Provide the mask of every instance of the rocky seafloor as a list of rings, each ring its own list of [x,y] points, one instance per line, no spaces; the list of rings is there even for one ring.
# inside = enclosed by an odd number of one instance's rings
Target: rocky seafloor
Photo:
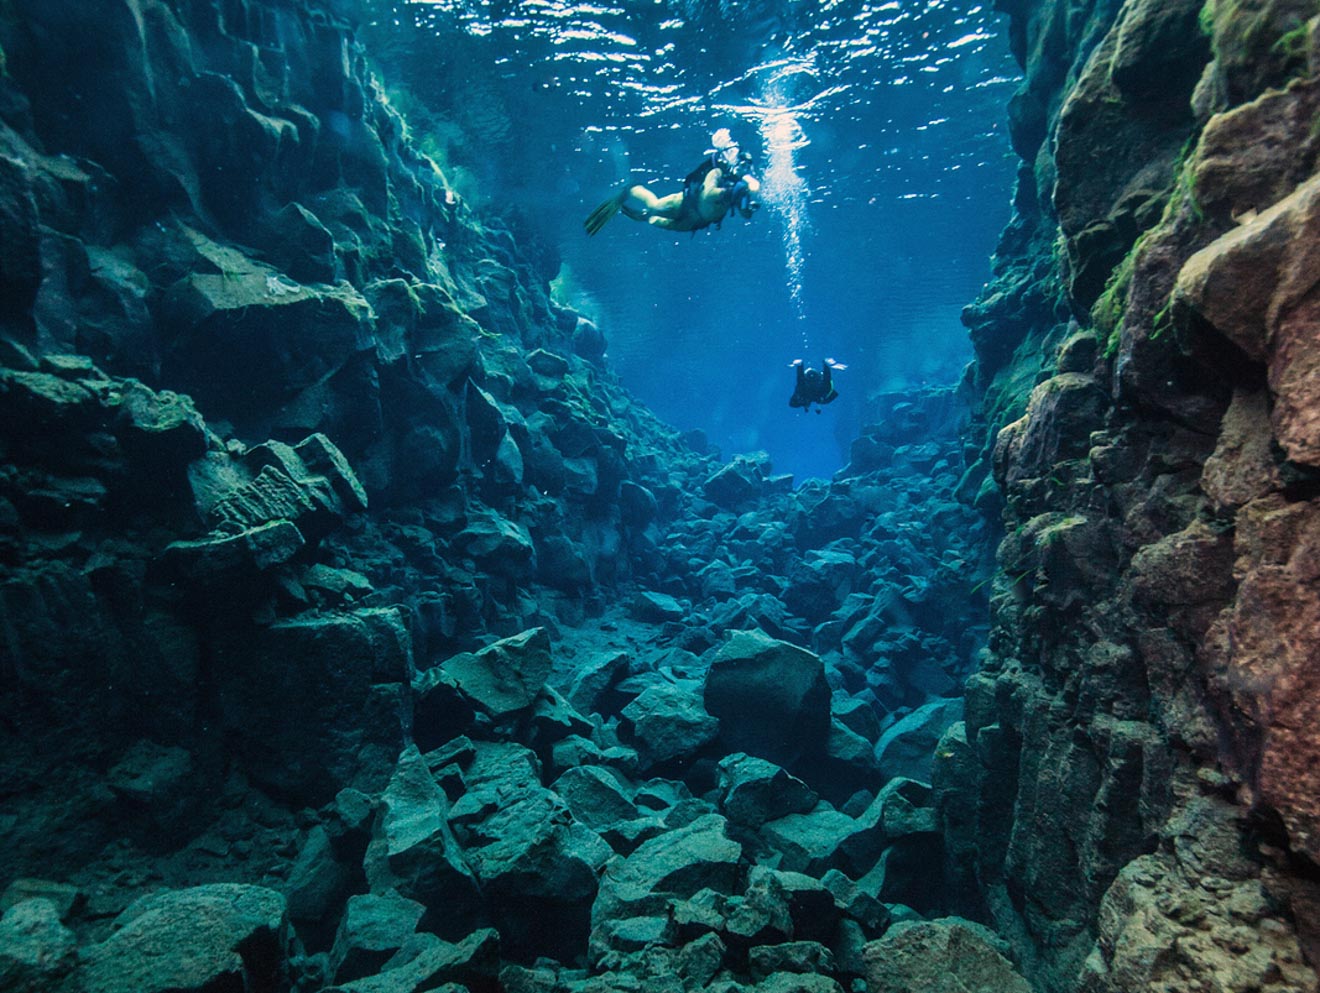
[[[31,991],[675,991],[1316,991],[1320,948],[1320,350],[1316,4],[1293,0],[1000,2],[1025,79],[1008,112],[1022,171],[990,284],[965,315],[978,358],[959,387],[873,397],[844,471],[798,487],[754,453],[725,460],[655,420],[609,373],[603,332],[550,294],[559,261],[514,215],[471,211],[417,147],[356,42],[350,4],[269,0],[10,0],[0,18],[0,989]]]

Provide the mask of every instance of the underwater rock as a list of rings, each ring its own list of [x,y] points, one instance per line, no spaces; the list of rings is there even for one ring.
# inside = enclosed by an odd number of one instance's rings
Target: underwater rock
[[[512,637],[500,640],[475,653],[461,653],[441,663],[439,669],[476,708],[497,721],[530,707],[543,687],[553,665],[549,636],[545,628],[534,628]]]
[[[210,990],[227,986],[255,993],[277,993],[286,987],[289,929],[283,896],[266,888],[230,883],[215,883],[184,890],[158,892],[135,901],[116,920],[116,929],[106,940],[83,950],[76,981],[85,993],[120,993],[128,989],[149,993]]]
[[[1316,646],[1320,623],[1320,592],[1316,590],[1317,566],[1316,548],[1320,548],[1320,500],[1289,501],[1275,494],[1246,504],[1237,516],[1232,576],[1238,581],[1234,601],[1217,615],[1204,639],[1204,663],[1210,667],[1212,690],[1227,706],[1241,708],[1241,726],[1252,728],[1252,744],[1240,740],[1230,751],[1255,799],[1275,809],[1288,829],[1291,844],[1312,858],[1320,857],[1320,769],[1315,761],[1315,739],[1309,715],[1317,698]],[[1245,755],[1253,755],[1248,768]]]
[[[817,942],[807,941],[794,941],[771,945],[754,946],[749,952],[749,970],[753,978],[759,981],[775,973],[792,973],[814,975],[821,975],[835,972],[834,957],[827,947]]]
[[[73,933],[61,923],[59,910],[52,901],[41,897],[31,897],[17,902],[6,908],[0,920],[0,988],[18,993],[36,993],[57,988],[64,976],[73,970],[77,962],[77,941]]]
[[[639,620],[660,623],[668,621],[682,621],[688,613],[682,604],[673,597],[663,593],[641,590],[634,597],[630,608],[632,616]]]
[[[711,814],[698,818],[687,826],[669,831],[644,843],[626,858],[613,861],[606,867],[592,911],[593,927],[608,921],[664,912],[670,901],[689,899],[705,888],[725,895],[734,892],[743,847],[728,837],[724,818]]]
[[[217,680],[217,703],[225,726],[234,730],[237,752],[250,776],[276,793],[321,804],[347,785],[380,786],[388,777],[412,721],[408,689],[413,670],[411,640],[397,608],[373,608],[277,621],[268,627],[229,630],[215,641],[212,672]]]
[[[724,508],[735,509],[764,492],[770,469],[768,459],[764,452],[751,455],[739,455],[705,481],[702,490],[708,499]]]
[[[207,414],[243,421],[258,415],[264,405],[273,404],[331,376],[356,353],[370,347],[370,305],[351,285],[313,287],[293,282],[277,270],[257,263],[235,251],[209,244],[199,251],[213,270],[188,274],[167,290],[163,306],[178,331],[165,362],[171,379],[197,398]]]
[[[1237,390],[1221,424],[1219,438],[1214,452],[1204,463],[1201,481],[1202,488],[1220,510],[1235,510],[1251,500],[1282,488],[1282,477],[1272,450],[1273,438],[1269,418],[1267,393]]]
[[[470,990],[476,993],[494,993],[499,966],[500,937],[493,928],[475,930],[457,942],[449,942],[425,932],[412,935],[377,975],[325,988],[324,993],[419,993],[423,990],[459,991]]]
[[[935,749],[944,730],[963,717],[963,700],[955,698],[933,701],[918,708],[889,727],[876,745],[875,753],[883,775],[887,777],[903,777],[929,783]]]
[[[481,568],[495,575],[516,579],[530,575],[535,569],[535,547],[525,527],[519,523],[509,520],[493,510],[469,514],[468,526],[455,537],[453,544],[477,562]]]
[[[413,934],[426,909],[421,903],[404,898],[391,889],[380,893],[355,895],[348,899],[330,957],[330,973],[338,983],[374,975],[400,949]]]
[[[363,868],[372,891],[378,894],[394,891],[429,908],[425,926],[442,934],[463,935],[481,903],[476,880],[448,824],[449,806],[446,796],[436,784],[416,747],[411,745],[399,755],[397,768],[382,794]]]
[[[895,924],[883,938],[866,946],[867,986],[870,993],[940,993],[951,988],[1003,993],[1031,993],[1031,987],[992,943],[986,940],[986,929],[955,917],[926,922],[907,922]]]
[[[841,849],[842,844],[858,828],[855,819],[832,808],[827,804],[821,804],[807,813],[787,815],[762,825],[759,834],[769,847],[782,855],[781,868],[819,878],[831,869],[848,870],[853,869]]]
[[[575,818],[592,829],[599,830],[617,822],[637,818],[638,811],[620,778],[609,769],[587,765],[568,769],[552,784],[551,789],[562,798]]]
[[[285,895],[290,918],[294,923],[314,930],[324,925],[333,925],[332,913],[338,911],[351,890],[355,880],[354,867],[338,857],[333,839],[324,826],[317,824],[310,829],[289,869],[288,878],[282,889]]]
[[[1174,298],[1179,305],[1191,308],[1255,360],[1265,363],[1274,403],[1271,414],[1276,438],[1291,460],[1311,466],[1320,466],[1320,377],[1320,349],[1309,332],[1320,309],[1311,277],[1320,228],[1320,180],[1311,180],[1249,222],[1232,231],[1191,257],[1179,273]]]
[[[677,682],[659,681],[649,686],[622,710],[622,716],[629,722],[630,738],[637,749],[643,770],[652,769],[676,760],[689,760],[715,739],[719,729],[719,721],[708,713],[702,702],[699,684],[694,680],[682,680]]]
[[[800,757],[820,750],[827,739],[830,723],[830,693],[821,659],[811,653],[757,631],[736,631],[712,657],[704,685],[705,709],[719,721],[720,742],[731,752],[741,751],[791,768]]]
[[[298,283],[334,283],[336,268],[335,242],[333,235],[312,211],[298,202],[290,202],[269,218],[267,252],[273,264]]]
[[[723,758],[719,764],[720,808],[732,823],[755,830],[768,821],[795,813],[807,813],[816,805],[818,798],[808,785],[772,763],[740,752]]]

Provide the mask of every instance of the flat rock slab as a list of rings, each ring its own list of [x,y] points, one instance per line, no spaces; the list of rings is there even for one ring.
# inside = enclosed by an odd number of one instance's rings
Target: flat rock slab
[[[535,628],[497,642],[475,653],[461,653],[441,663],[441,670],[455,681],[461,693],[480,709],[497,719],[525,709],[531,705],[544,685],[553,667],[549,636],[544,628]]]

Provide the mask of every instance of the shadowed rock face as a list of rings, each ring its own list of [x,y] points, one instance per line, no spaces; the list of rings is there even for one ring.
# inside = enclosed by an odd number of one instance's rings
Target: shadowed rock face
[[[1320,238],[1314,215],[1315,6],[1299,2],[1129,3],[1012,4],[1013,37],[1027,77],[1015,106],[1017,148],[1029,161],[997,262],[999,278],[967,313],[979,359],[984,472],[997,481],[1004,507],[990,657],[968,684],[966,723],[945,735],[933,775],[944,818],[950,869],[974,885],[991,920],[1036,951],[1025,972],[1043,990],[1173,989],[1203,981],[1228,989],[1316,989],[1316,758],[1320,744],[1314,693],[1320,642],[1312,559],[1320,483],[1313,451],[1320,352],[1313,302]],[[1259,899],[1269,908],[1246,923],[1232,907]],[[1027,273],[1055,308],[1028,306]],[[978,505],[999,509],[982,489]]]

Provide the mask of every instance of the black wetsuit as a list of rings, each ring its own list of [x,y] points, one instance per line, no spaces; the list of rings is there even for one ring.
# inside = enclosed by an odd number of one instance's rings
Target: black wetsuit
[[[684,210],[688,210],[694,199],[699,196],[707,176],[713,169],[720,169],[722,173],[719,185],[721,189],[729,193],[729,212],[739,209],[746,212],[752,209],[751,193],[748,184],[736,167],[730,165],[721,158],[722,153],[718,150],[711,153],[685,177],[683,189],[684,197]]]
[[[827,362],[822,364],[822,370],[811,369],[800,363],[796,367],[796,382],[795,389],[789,401],[790,407],[802,407],[804,412],[810,409],[812,404],[826,405],[837,398],[838,394],[832,385],[831,365]]]

